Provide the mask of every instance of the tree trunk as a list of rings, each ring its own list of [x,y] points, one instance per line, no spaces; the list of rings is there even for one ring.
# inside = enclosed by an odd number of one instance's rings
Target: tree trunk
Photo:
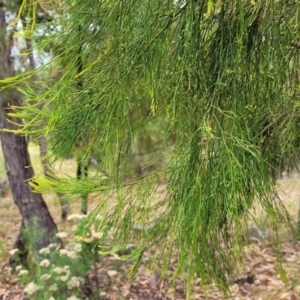
[[[77,163],[78,163],[77,168],[77,178],[78,180],[86,178],[88,175],[88,164],[86,163],[82,163],[82,162],[78,160]],[[80,197],[82,198],[81,205],[81,213],[83,214],[87,214],[88,206],[88,195],[86,194],[84,194]]]
[[[17,240],[15,246],[22,249],[23,253],[27,253],[25,247],[28,243],[35,251],[46,246],[55,240],[55,235],[57,228],[41,195],[33,192],[32,188],[30,187],[29,182],[34,175],[30,160],[25,136],[9,132],[0,131],[0,137],[7,175],[12,192],[14,201],[18,208],[22,217],[22,226]],[[0,129],[17,130],[23,122],[6,114],[12,112],[12,106],[20,106],[21,102],[21,94],[15,89],[8,89],[0,93]],[[0,7],[0,58],[1,72],[0,76],[3,78],[14,75],[14,67],[11,55],[11,50],[13,41],[11,32],[8,36],[6,33],[5,10]]]
[[[27,141],[25,137],[20,135],[1,131],[0,133],[2,150],[4,157],[7,176],[9,181],[15,203],[18,207],[25,224],[25,227],[31,231],[27,232],[31,235],[33,228],[38,229],[40,235],[34,243],[38,249],[47,245],[52,242],[55,233],[57,229],[55,224],[41,195],[33,192],[29,184],[30,179],[34,176],[33,168],[32,168],[27,147]],[[17,126],[8,121],[18,122],[21,125],[19,120],[9,117],[5,118],[4,110],[10,113],[11,109],[9,105],[19,106],[20,102],[18,92],[9,93],[5,93],[10,96],[10,101],[3,105],[2,100],[0,103],[0,129],[7,128],[5,129],[16,130]]]

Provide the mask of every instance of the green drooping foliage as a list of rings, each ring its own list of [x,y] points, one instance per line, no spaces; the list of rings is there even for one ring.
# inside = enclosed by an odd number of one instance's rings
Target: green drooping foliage
[[[233,228],[236,236],[240,235],[252,209],[259,205],[265,211],[274,230],[289,217],[276,198],[275,181],[279,172],[296,169],[298,165],[300,140],[298,132],[300,121],[299,102],[300,7],[298,1],[246,1],[242,0],[214,1],[175,1],[131,0],[123,1],[67,0],[62,2],[45,0],[42,4],[52,16],[52,31],[39,38],[35,47],[41,51],[55,46],[55,54],[49,66],[55,65],[60,75],[55,78],[44,76],[44,80],[24,85],[22,90],[35,104],[16,109],[19,116],[36,115],[22,131],[32,135],[30,128],[41,128],[39,122],[44,125],[43,130],[35,131],[35,135],[47,135],[52,159],[67,158],[75,143],[82,143],[85,157],[92,155],[101,158],[101,168],[106,170],[108,177],[103,178],[103,172],[80,183],[70,178],[48,183],[39,181],[38,191],[46,191],[50,185],[60,192],[69,194],[70,198],[87,193],[101,194],[98,208],[104,216],[101,229],[106,235],[112,227],[119,239],[125,242],[130,239],[132,226],[138,224],[146,229],[140,236],[141,250],[155,244],[160,250],[153,258],[166,271],[171,255],[178,252],[178,268],[173,277],[185,274],[188,283],[192,283],[195,273],[207,282],[214,279],[220,286],[227,287],[227,277],[240,257],[241,246],[236,238],[228,237],[228,230]],[[148,142],[155,152],[145,164],[155,167],[136,179],[127,180],[133,151]],[[35,38],[36,28],[30,26],[25,32],[25,36]],[[158,198],[157,189],[163,179],[166,183],[163,194]],[[36,1],[25,1],[32,12]],[[37,107],[38,103],[46,103],[41,111]],[[83,234],[88,221],[78,231]],[[27,80],[29,73],[16,79]],[[40,69],[47,71],[47,65]]]

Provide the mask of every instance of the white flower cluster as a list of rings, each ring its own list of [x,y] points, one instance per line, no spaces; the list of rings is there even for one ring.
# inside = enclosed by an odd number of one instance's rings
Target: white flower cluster
[[[14,256],[17,251],[18,253],[18,249],[16,248],[11,250],[10,249],[9,254],[12,256]]]
[[[73,251],[65,249],[60,249],[59,252],[61,256],[63,255],[67,255],[69,258],[74,259],[78,258],[77,256],[77,252],[78,252],[80,251],[75,252],[77,251]]]
[[[61,274],[65,273],[65,272],[69,269],[65,267],[69,267],[67,266],[63,267],[65,268],[59,267],[55,267],[53,270],[54,273],[55,271],[55,273],[60,275]]]
[[[78,243],[74,244],[73,248],[75,252],[81,252],[82,250],[82,244],[81,243]]]
[[[19,264],[18,267],[17,265],[15,269],[17,273],[19,271],[22,269],[22,268],[21,264],[20,266]]]
[[[69,278],[70,277],[70,273],[69,272],[67,273],[66,274],[59,277],[59,278],[62,282],[66,282]]]
[[[74,288],[79,288],[82,283],[83,283],[83,279],[79,277],[72,276],[70,280],[67,282],[67,286],[69,290],[73,289]]]
[[[61,281],[66,282],[69,278],[71,274],[70,269],[69,271],[69,266],[64,266],[66,267],[61,268],[63,267],[55,267],[53,270],[53,272],[59,275],[62,275],[59,278]]]
[[[58,246],[58,244],[56,243],[52,243],[50,244],[46,247],[40,249],[39,252],[41,254],[49,254],[51,250],[53,250],[57,248]]]
[[[59,251],[60,255],[67,255],[68,254],[68,250],[66,249],[60,249]]]
[[[28,283],[24,289],[24,292],[29,295],[31,295],[40,289],[42,288],[40,287],[36,284],[34,282],[30,282],[29,285]]]
[[[50,252],[50,251],[49,247],[46,247],[39,250],[40,255],[41,254],[49,254]]]
[[[48,248],[51,250],[57,248],[58,244],[56,243],[52,243],[48,245]]]
[[[51,285],[48,287],[49,292],[50,291],[57,291],[58,288],[56,283]]]
[[[40,263],[39,265],[42,267],[46,267],[50,266],[50,261],[47,259],[43,259]]]
[[[21,269],[18,274],[18,276],[27,275],[28,274],[28,270],[22,269]]]
[[[26,275],[30,272],[28,270],[22,269],[22,267],[23,266],[19,265],[15,267],[15,271],[18,272],[18,276],[21,276]]]

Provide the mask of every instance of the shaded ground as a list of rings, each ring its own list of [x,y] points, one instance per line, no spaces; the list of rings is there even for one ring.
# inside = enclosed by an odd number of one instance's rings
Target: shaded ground
[[[269,240],[261,240],[245,249],[245,268],[231,280],[231,299],[288,299],[292,300],[299,299],[300,285],[299,273],[300,269],[300,242],[294,241],[286,234],[281,246],[281,255],[284,261],[283,265],[288,275],[285,283],[280,279],[274,246]],[[119,261],[113,256],[102,258],[97,264],[95,270],[91,271],[86,278],[84,292],[87,299],[92,292],[100,288],[97,299],[115,300],[120,299],[143,300],[174,299],[181,300],[186,299],[184,282],[178,280],[174,288],[169,288],[167,282],[172,273],[172,267],[164,280],[160,280],[160,274],[150,274],[147,265],[151,251],[147,251],[134,279],[130,279],[127,275],[129,263]],[[23,287],[18,282],[17,278],[12,275],[7,264],[9,258],[8,251],[12,248],[19,229],[21,219],[16,207],[13,203],[11,196],[8,194],[0,199],[0,300],[25,300],[22,291]],[[293,216],[297,217],[300,194],[300,177],[296,173],[280,180],[281,187],[278,193]],[[53,196],[45,196],[46,201],[55,220],[61,230],[69,230],[70,223],[60,223],[60,209]],[[194,299],[224,299],[223,295],[212,287],[204,293],[201,289],[198,281],[193,289]],[[70,174],[75,172],[74,165],[71,161],[68,166]],[[79,208],[73,207],[73,213],[75,209]]]
[[[285,283],[279,277],[276,261],[276,257],[273,245],[268,242],[265,241],[254,244],[246,250],[245,270],[232,279],[231,292],[232,292],[231,299],[287,299],[294,300],[299,299],[300,286],[298,281],[300,266],[300,242],[284,242],[282,245],[282,253],[286,261],[284,267],[290,280]],[[114,300],[120,299],[143,300],[158,300],[163,299],[182,300],[186,299],[186,296],[183,282],[178,280],[175,287],[169,290],[167,282],[163,280],[159,281],[159,274],[152,275],[147,269],[146,264],[149,253],[146,253],[143,262],[139,268],[135,280],[130,280],[127,276],[126,271],[129,266],[127,263],[121,263],[111,256],[101,260],[97,264],[96,271],[91,271],[86,279],[84,291],[87,300],[92,293],[92,291],[99,290],[97,299]],[[0,299],[7,300],[26,300],[22,293],[22,288],[14,277],[2,266],[0,290]],[[211,288],[203,292],[198,282],[193,289],[194,299],[226,299],[217,289]],[[171,268],[169,276],[173,270]]]
[[[265,242],[261,242],[251,246],[246,252],[245,266],[245,270],[232,279],[231,291],[233,299],[298,299],[298,294],[300,290],[299,282],[295,280],[289,280],[284,285],[278,274],[275,252],[271,243]],[[136,280],[130,282],[124,274],[119,273],[111,279],[107,275],[111,262],[106,265],[100,264],[98,270],[98,275],[100,286],[105,293],[104,299],[173,299],[186,299],[184,283],[178,280],[174,288],[168,290],[168,285],[166,281],[157,282],[159,278],[158,274],[151,275],[146,269],[144,263],[140,266]],[[287,262],[284,266],[288,276],[293,277],[298,275],[300,267],[300,242],[285,242],[282,246],[283,254],[286,258]],[[202,291],[198,281],[193,289],[194,299],[225,299],[222,293],[213,288],[210,289],[205,292]],[[90,275],[92,284],[91,286],[95,286],[95,275]],[[147,253],[144,259],[147,260]],[[170,277],[172,270],[170,270]]]

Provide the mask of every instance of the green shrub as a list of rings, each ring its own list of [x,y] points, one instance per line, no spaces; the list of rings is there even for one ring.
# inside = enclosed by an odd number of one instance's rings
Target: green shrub
[[[24,292],[31,300],[72,300],[81,299],[81,289],[84,282],[84,276],[94,263],[96,252],[92,251],[88,247],[86,243],[76,242],[70,242],[63,248],[59,245],[55,243],[48,245],[48,247],[40,249],[39,252],[40,257],[33,259],[34,264],[29,264],[30,266],[29,271],[20,265],[15,268],[21,282],[25,285]],[[60,232],[56,235],[62,239],[66,238],[68,234],[64,232]],[[12,254],[18,250],[11,250]]]

